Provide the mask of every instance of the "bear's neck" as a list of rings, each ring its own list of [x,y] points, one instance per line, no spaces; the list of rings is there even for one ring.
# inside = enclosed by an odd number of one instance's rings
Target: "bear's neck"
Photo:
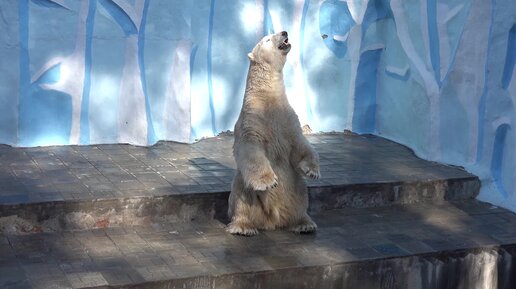
[[[247,78],[246,89],[246,96],[255,96],[265,97],[263,96],[278,98],[285,98],[285,90],[282,70],[277,71],[265,66],[251,63],[248,74]]]

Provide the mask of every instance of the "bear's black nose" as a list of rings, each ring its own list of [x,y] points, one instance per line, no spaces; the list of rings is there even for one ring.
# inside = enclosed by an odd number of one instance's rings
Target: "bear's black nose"
[[[282,31],[281,34],[283,36],[288,36],[288,33],[286,31]]]

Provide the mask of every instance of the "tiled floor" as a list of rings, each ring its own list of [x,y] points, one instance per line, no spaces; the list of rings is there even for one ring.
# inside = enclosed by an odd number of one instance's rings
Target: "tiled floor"
[[[233,276],[269,272],[279,269],[294,270],[301,268],[327,268],[339,264],[449,252],[478,248],[504,248],[516,245],[516,216],[511,212],[472,200],[457,202],[435,202],[362,209],[313,210],[319,214],[313,216],[320,228],[314,235],[298,235],[285,231],[264,232],[253,238],[234,236],[226,233],[222,222],[212,218],[189,222],[150,218],[140,226],[117,223],[110,227],[97,223],[93,229],[75,231],[67,229],[44,232],[35,229],[29,234],[18,231],[1,230],[0,237],[0,288],[77,288],[128,285],[155,284],[147,288],[162,288],[160,281],[194,277],[194,288],[217,288],[212,282],[216,278]],[[134,201],[131,197],[147,197],[132,205],[139,208],[119,212],[132,216],[141,213],[140,205],[155,199],[153,205],[166,207],[158,196],[179,194],[183,195],[229,191],[235,166],[232,155],[232,136],[221,136],[189,145],[163,141],[152,147],[138,147],[127,145],[109,145],[32,148],[13,148],[0,145],[0,213],[8,223],[13,214],[26,215],[28,219],[48,218],[53,207],[57,214],[74,212],[71,217],[79,217],[86,207],[100,206],[103,199],[101,211],[115,203],[122,208]],[[461,169],[419,159],[405,147],[378,137],[366,135],[325,134],[307,136],[320,155],[322,179],[308,182],[311,189],[338,188],[347,185],[353,190],[355,184],[411,183],[416,191],[418,182],[425,183],[442,180],[471,179],[476,177]],[[312,202],[323,208],[324,202],[334,202],[332,198],[313,197]],[[479,188],[474,186],[458,192],[468,192]],[[30,217],[30,210],[37,208],[38,212]],[[360,192],[355,192],[355,197],[361,198]],[[467,199],[472,195],[466,195],[459,199]],[[78,206],[78,201],[89,206]]]
[[[54,201],[108,199],[124,197],[165,195],[178,193],[223,192],[229,191],[235,168],[232,153],[232,136],[224,136],[204,140],[191,145],[168,142],[161,142],[151,147],[141,147],[122,145],[71,146],[28,148],[13,148],[6,146],[0,146],[0,204],[18,204]],[[308,137],[320,155],[321,162],[322,180],[308,182],[308,186],[325,186],[402,181],[435,180],[446,178],[460,178],[473,176],[462,170],[422,160],[414,156],[410,150],[400,145],[375,136],[346,135],[342,134],[309,135]]]
[[[207,275],[216,276],[235,273],[264,272],[278,269],[297,268],[427,254],[442,254],[447,251],[512,246],[516,243],[516,214],[475,200],[460,203],[417,204],[365,209],[347,209],[326,211],[314,217],[319,226],[319,231],[312,235],[298,235],[284,231],[262,232],[257,237],[243,237],[230,235],[224,231],[222,223],[216,221],[200,223],[163,223],[145,227],[123,227],[71,232],[9,236],[0,234],[0,288],[58,288],[132,284]]]

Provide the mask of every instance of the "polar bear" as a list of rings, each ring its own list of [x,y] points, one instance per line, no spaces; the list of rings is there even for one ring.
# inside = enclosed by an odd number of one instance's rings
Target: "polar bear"
[[[286,96],[282,72],[290,46],[287,32],[283,31],[263,38],[248,55],[250,63],[243,103],[239,117],[235,125],[233,152],[237,167],[237,171],[233,181],[229,201],[228,214],[231,220],[227,227],[229,233],[249,236],[256,235],[259,229],[270,230],[282,228],[301,233],[315,232],[317,226],[307,213],[308,203],[307,189],[303,176],[315,179],[320,178],[319,156],[304,136],[297,115],[289,104]]]

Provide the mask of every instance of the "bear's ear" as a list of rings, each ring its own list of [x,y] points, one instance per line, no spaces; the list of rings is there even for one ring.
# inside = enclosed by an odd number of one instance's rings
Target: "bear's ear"
[[[250,53],[248,53],[248,57],[250,61],[254,61],[254,56],[252,52]]]

